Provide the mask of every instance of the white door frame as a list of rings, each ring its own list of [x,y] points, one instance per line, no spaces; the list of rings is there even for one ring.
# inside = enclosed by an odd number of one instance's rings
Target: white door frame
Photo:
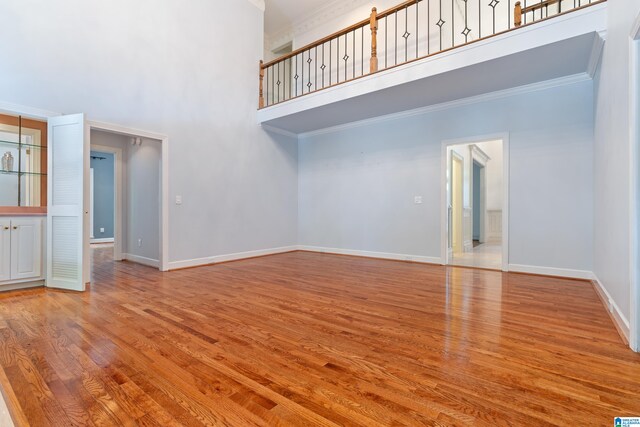
[[[629,146],[630,172],[630,243],[630,273],[631,285],[630,336],[630,347],[635,351],[640,351],[640,214],[640,91],[640,83],[638,79],[640,71],[640,14],[636,19],[630,35],[630,103],[629,107],[630,113],[630,142]]]
[[[95,144],[90,144],[91,151],[95,151],[114,154],[114,225],[114,243],[113,256],[115,261],[123,261],[123,256],[122,246],[123,238],[123,211],[124,207],[123,198],[123,152],[122,148],[106,146]]]
[[[157,140],[161,142],[161,180],[160,185],[161,189],[160,216],[160,228],[159,232],[160,250],[160,271],[168,271],[169,261],[168,239],[169,233],[168,214],[169,206],[168,173],[168,166],[169,140],[168,136],[151,132],[98,121],[88,121],[90,130],[99,130],[129,136]],[[122,251],[120,246],[120,256],[122,256]],[[122,235],[121,238],[116,240],[122,242]],[[122,191],[120,191],[120,197],[122,197]]]
[[[447,249],[448,235],[448,216],[447,193],[447,182],[448,160],[447,150],[450,146],[499,140],[502,140],[503,146],[503,195],[502,218],[502,271],[509,271],[509,180],[510,176],[509,155],[509,132],[500,133],[447,140],[442,141],[441,156],[441,262],[444,266],[449,264],[449,254]]]

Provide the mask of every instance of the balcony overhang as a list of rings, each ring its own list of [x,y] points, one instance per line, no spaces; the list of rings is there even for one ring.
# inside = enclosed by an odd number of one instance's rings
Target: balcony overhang
[[[444,52],[410,63],[259,110],[257,114],[259,124],[291,133],[300,134],[400,112],[426,107],[566,77],[582,75],[592,77],[599,61],[607,25],[607,3],[602,3]]]

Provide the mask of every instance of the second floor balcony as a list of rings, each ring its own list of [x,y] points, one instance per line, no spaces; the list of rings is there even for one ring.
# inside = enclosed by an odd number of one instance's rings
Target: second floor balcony
[[[531,0],[527,1],[501,0],[410,0],[383,12],[374,9],[368,18],[273,61],[260,64],[260,86],[258,122],[263,125],[298,134],[381,116],[509,90],[543,82],[558,84],[576,79],[590,79],[597,68],[606,33],[606,0]]]

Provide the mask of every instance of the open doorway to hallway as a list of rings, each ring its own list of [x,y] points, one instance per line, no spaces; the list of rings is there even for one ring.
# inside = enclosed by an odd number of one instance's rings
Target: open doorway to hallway
[[[116,261],[127,260],[161,269],[162,249],[161,228],[162,142],[155,139],[92,128],[90,132],[92,173],[93,177],[92,206],[92,248],[100,247],[95,244],[108,245],[101,247],[111,253],[109,259]]]
[[[504,148],[503,139],[485,141],[451,144],[446,147],[447,170],[446,175],[447,225],[447,242],[446,249],[447,264],[503,270],[503,210],[505,202],[505,187],[503,154]]]

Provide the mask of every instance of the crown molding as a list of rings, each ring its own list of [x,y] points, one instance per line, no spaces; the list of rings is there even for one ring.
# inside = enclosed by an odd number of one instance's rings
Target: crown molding
[[[249,2],[263,12],[264,12],[266,7],[265,2],[264,0],[248,0]]]

